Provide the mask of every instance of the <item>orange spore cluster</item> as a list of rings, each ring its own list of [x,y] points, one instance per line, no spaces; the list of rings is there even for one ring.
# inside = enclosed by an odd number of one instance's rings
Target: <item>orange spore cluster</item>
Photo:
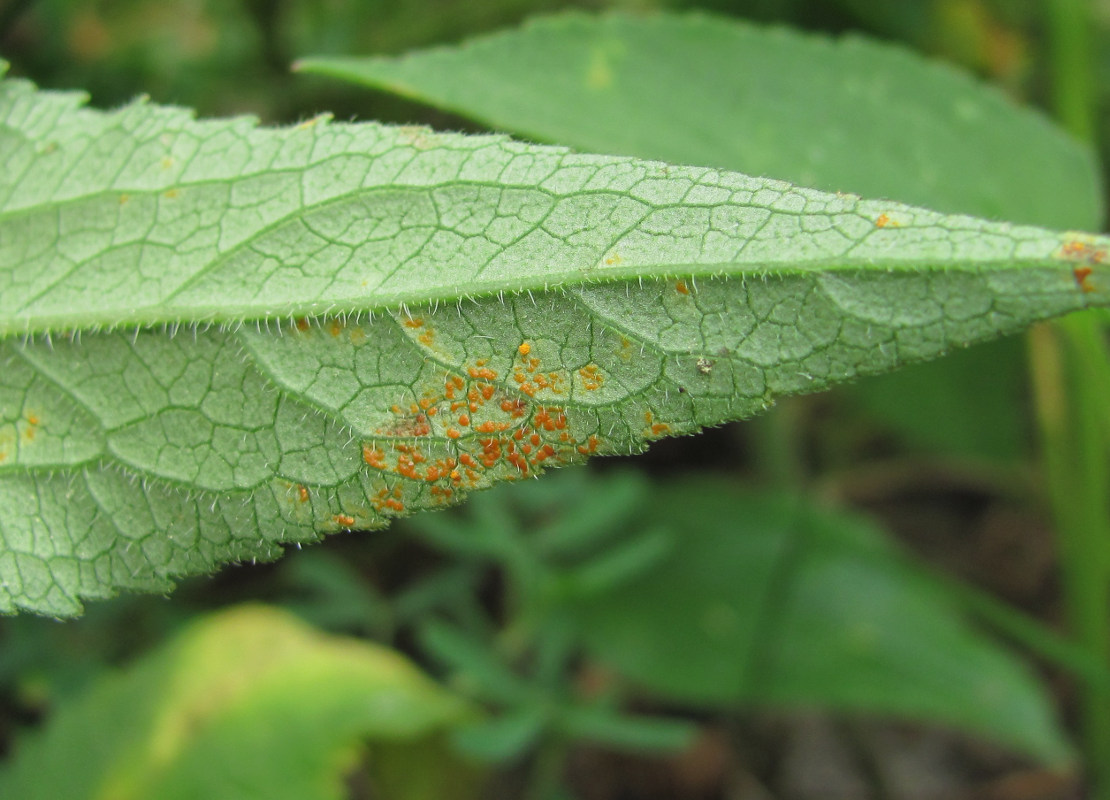
[[[495,371],[483,366],[478,367],[472,367],[468,369],[469,376],[474,379],[496,380],[498,376]]]
[[[333,516],[335,523],[343,527],[348,528],[354,525],[356,521],[354,517],[344,514],[340,514]]]
[[[396,485],[391,488],[385,487],[379,490],[376,495],[371,501],[374,508],[378,511],[382,513],[389,511],[397,513],[402,513],[405,509],[404,502],[400,499],[403,497],[403,490],[400,485]]]
[[[1060,253],[1065,258],[1076,260],[1082,260],[1090,264],[1096,265],[1104,262],[1107,256],[1106,250],[1079,240],[1072,240],[1065,243],[1062,247]]]
[[[605,378],[604,374],[596,364],[591,363],[578,370],[578,374],[581,380],[581,384],[584,390],[589,391],[595,391],[601,388],[604,382]]]
[[[297,485],[298,500],[302,503],[308,502],[310,498],[310,494],[308,489],[303,485]]]
[[[884,212],[877,217],[875,221],[875,226],[879,228],[894,227],[899,227],[899,223],[892,219]]]
[[[516,347],[513,382],[500,383],[498,371],[479,359],[461,374],[445,373],[440,391],[438,382],[418,402],[392,406],[394,420],[376,430],[374,440],[361,444],[363,461],[375,469],[427,486],[432,503],[447,503],[458,489],[469,489],[496,480],[526,477],[548,462],[567,463],[598,451],[602,440],[592,434],[583,444],[571,434],[566,409],[556,405],[539,405],[530,399],[539,388],[562,391],[566,374],[540,371],[540,360],[532,355],[532,345]],[[401,481],[376,499],[374,506],[381,513],[399,512],[412,485]],[[605,379],[597,364],[589,364],[578,372],[585,386],[596,388]]]
[[[1088,280],[1093,273],[1093,267],[1105,263],[1107,256],[1107,251],[1103,248],[1099,248],[1089,243],[1079,240],[1070,240],[1063,245],[1058,253],[1060,257],[1069,260],[1082,262],[1082,265],[1073,269],[1073,275],[1076,282],[1082,291],[1086,293],[1097,290]]]
[[[677,281],[675,285],[675,289],[679,294],[684,295],[689,295],[690,291],[685,281]]]
[[[649,411],[645,411],[643,416],[645,425],[642,434],[644,438],[660,437],[670,432],[671,428],[667,423],[655,422],[653,412]]]
[[[1089,284],[1087,280],[1093,271],[1091,267],[1086,266],[1076,267],[1073,271],[1074,278],[1084,293],[1092,292],[1096,289]]]
[[[365,463],[377,469],[385,469],[385,456],[383,452],[372,445],[364,444],[362,447],[362,455]]]

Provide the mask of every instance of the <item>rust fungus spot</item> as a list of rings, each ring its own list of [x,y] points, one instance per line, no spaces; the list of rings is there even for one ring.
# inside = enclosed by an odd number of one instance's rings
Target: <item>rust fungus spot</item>
[[[28,414],[26,418],[28,423],[31,425],[38,425],[40,421],[38,416],[34,414]]]
[[[385,456],[380,450],[370,445],[364,444],[362,448],[362,453],[364,462],[373,467],[379,469],[385,468]]]
[[[885,212],[880,214],[878,218],[875,221],[875,226],[879,228],[893,227],[897,227],[898,223],[892,220]]]
[[[460,431],[454,428],[449,428],[446,432],[447,437],[454,439],[458,439],[461,435]]]
[[[421,318],[408,318],[403,321],[404,326],[411,329],[421,328],[424,324],[424,320]]]
[[[608,266],[613,266],[620,265],[623,261],[622,256],[618,253],[613,253],[604,259],[604,263]]]
[[[309,321],[305,318],[297,318],[294,323],[297,330],[303,332],[309,331],[310,326]]]
[[[660,436],[669,432],[670,430],[670,426],[664,423],[656,423],[651,426],[651,433],[655,436]]]
[[[1086,266],[1076,267],[1073,271],[1074,277],[1082,292],[1087,293],[1096,290],[1087,280],[1093,271],[1091,267]]]
[[[339,525],[348,528],[354,525],[356,521],[354,517],[344,514],[340,514],[333,517],[334,521]]]
[[[522,342],[518,347],[518,351],[521,356],[526,356],[530,353],[531,349],[531,345],[527,342]]]
[[[675,290],[680,294],[685,295],[689,295],[690,291],[685,281],[677,281],[675,285]]]
[[[472,379],[496,380],[498,376],[495,370],[482,366],[485,361],[479,361],[477,367],[469,368],[468,373]]]
[[[124,193],[119,196],[119,205],[123,206],[128,203],[130,199],[130,195]]]
[[[396,512],[404,512],[404,507],[403,503],[393,498],[385,499],[384,505],[388,508]]]
[[[170,199],[175,199],[180,195],[179,190],[175,188],[172,188],[167,190],[163,193],[163,197]]]
[[[428,328],[421,333],[418,338],[419,342],[425,346],[430,347],[434,345],[435,338],[435,334],[432,329]]]
[[[596,452],[599,441],[597,435],[590,435],[587,440],[587,443],[578,447],[578,452],[583,455],[589,455]]]
[[[302,503],[308,502],[310,498],[310,493],[306,487],[302,485],[297,485],[298,500]]]
[[[596,364],[590,363],[577,371],[581,380],[583,389],[587,391],[595,391],[600,388],[604,382],[604,375]]]
[[[1103,263],[1107,257],[1106,250],[1079,240],[1072,240],[1065,243],[1061,248],[1060,255],[1066,259],[1082,261],[1090,265],[1097,265]]]
[[[160,164],[162,169],[166,170],[171,169],[174,165],[174,158],[167,156],[162,158]]]
[[[337,319],[333,319],[329,326],[329,332],[333,337],[337,337],[341,334],[343,330],[343,326]]]

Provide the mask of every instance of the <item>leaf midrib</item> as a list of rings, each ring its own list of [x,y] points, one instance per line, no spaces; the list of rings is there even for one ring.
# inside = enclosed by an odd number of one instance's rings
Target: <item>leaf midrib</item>
[[[0,321],[0,340],[11,336],[40,337],[167,327],[286,322],[294,319],[381,313],[453,303],[561,289],[649,280],[773,278],[831,273],[858,273],[862,275],[881,273],[971,272],[975,274],[1012,269],[1065,269],[1066,263],[1062,259],[1049,257],[1027,260],[1006,259],[941,261],[934,265],[910,259],[850,259],[779,262],[769,268],[751,265],[693,263],[635,264],[624,267],[606,267],[603,275],[590,275],[591,267],[548,273],[542,279],[477,281],[464,288],[446,285],[425,291],[388,293],[354,302],[316,301],[274,310],[272,304],[225,304],[214,312],[206,312],[197,305],[177,309],[166,303],[150,304],[135,311],[123,310],[109,318],[98,312],[35,315],[36,324],[15,325],[12,316]],[[150,310],[163,311],[159,314],[141,313]]]

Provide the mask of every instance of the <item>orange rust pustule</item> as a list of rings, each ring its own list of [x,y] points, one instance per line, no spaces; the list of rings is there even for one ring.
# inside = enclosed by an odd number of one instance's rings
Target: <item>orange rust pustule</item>
[[[420,411],[419,405],[413,403],[409,409],[412,416],[405,416],[403,411],[397,405],[393,406],[392,411],[400,417],[393,425],[377,429],[377,433],[383,436],[396,437],[417,437],[426,436],[431,433],[431,426],[427,414]]]
[[[305,503],[309,501],[310,497],[309,491],[306,487],[302,485],[297,485],[298,498],[301,503]]]
[[[356,521],[354,517],[344,514],[334,515],[333,520],[339,525],[348,528],[354,525]]]
[[[384,453],[371,445],[365,444],[362,447],[362,455],[365,463],[377,469],[384,469],[386,466]]]
[[[604,375],[596,364],[591,363],[579,369],[578,374],[581,379],[583,388],[587,391],[595,391],[603,386],[604,380]]]
[[[1087,293],[1095,291],[1095,287],[1091,285],[1088,281],[1089,276],[1093,273],[1093,269],[1087,265],[1080,267],[1076,267],[1073,271],[1074,277],[1082,292]]]
[[[1080,240],[1070,240],[1062,245],[1058,257],[1073,261],[1080,261],[1092,266],[1104,263],[1107,258],[1107,252],[1105,248],[1101,248]]]

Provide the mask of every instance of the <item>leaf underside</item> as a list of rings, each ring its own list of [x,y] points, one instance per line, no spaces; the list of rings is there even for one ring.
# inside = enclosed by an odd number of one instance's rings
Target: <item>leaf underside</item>
[[[331,124],[324,118],[290,129],[259,129],[249,120],[195,121],[184,111],[140,102],[111,113],[85,109],[77,95],[36,91],[23,81],[0,82],[0,349],[0,610],[75,615],[82,601],[127,589],[165,591],[177,576],[210,571],[225,561],[275,558],[286,543],[312,540],[333,530],[382,528],[394,516],[451,505],[470,491],[602,454],[636,452],[655,439],[753,415],[782,395],[810,391],[1021,329],[1033,321],[1108,301],[1101,271],[1107,240],[941,214],[708,169],[571,153],[565,149],[371,124]]]

